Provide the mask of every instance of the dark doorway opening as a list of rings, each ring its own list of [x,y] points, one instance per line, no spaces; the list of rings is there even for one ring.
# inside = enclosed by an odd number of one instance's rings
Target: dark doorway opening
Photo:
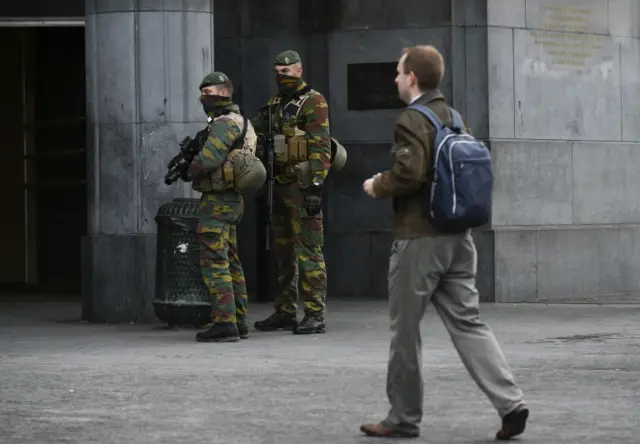
[[[0,142],[6,162],[0,166],[0,204],[3,208],[3,223],[0,229],[0,241],[7,247],[0,250],[0,291],[7,293],[33,292],[37,293],[75,295],[79,300],[81,292],[81,240],[87,230],[87,201],[85,181],[86,170],[85,153],[86,140],[85,107],[85,56],[84,27],[0,27],[0,39],[3,43],[0,54],[4,62],[0,77],[0,85],[4,86],[6,100],[0,101]]]

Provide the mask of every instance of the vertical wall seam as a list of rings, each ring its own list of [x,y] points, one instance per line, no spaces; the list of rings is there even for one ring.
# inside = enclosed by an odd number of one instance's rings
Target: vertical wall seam
[[[168,47],[168,39],[169,37],[166,29],[167,25],[167,15],[166,11],[163,11],[163,27],[166,28],[162,30],[163,34],[162,39],[162,50],[163,78],[164,82],[163,87],[165,95],[163,103],[163,107],[165,112],[164,119],[165,123],[170,122],[173,116],[172,109],[172,103],[168,100],[171,95],[170,87],[171,83],[169,78]],[[173,120],[179,120],[174,118]]]
[[[210,42],[209,40],[210,46],[210,65],[212,72],[215,66],[215,0],[211,0],[210,3]],[[242,40],[240,35],[241,43],[240,47],[242,50]],[[242,57],[240,57],[241,61],[242,64]],[[242,73],[242,66],[240,71]]]
[[[517,102],[516,85],[516,65],[515,38],[515,34],[516,30],[514,27],[511,31],[512,47],[512,81],[513,103],[513,112],[512,116],[513,122],[513,140],[517,139],[516,124],[517,120],[516,116],[518,112]]]
[[[100,139],[100,123],[98,101],[98,56],[97,37],[98,27],[97,15],[94,13],[87,17],[87,23],[85,26],[85,39],[89,33],[89,41],[85,40],[86,47],[85,51],[86,57],[92,65],[92,73],[88,87],[92,98],[91,105],[91,110],[87,110],[90,114],[92,118],[89,124],[93,127],[89,132],[92,136],[91,140],[87,140],[91,145],[86,148],[92,150],[93,164],[87,173],[93,175],[89,179],[92,183],[92,187],[93,201],[91,210],[92,216],[89,227],[89,234],[96,234],[100,232],[102,228],[100,206],[101,208],[101,197],[100,188],[101,184],[100,163],[101,148]]]
[[[133,136],[132,139],[132,152],[134,185],[135,189],[134,194],[134,212],[136,216],[135,233],[141,232],[142,224],[142,190],[140,153],[140,149],[142,145],[142,131],[140,131],[141,120],[140,109],[141,94],[140,83],[140,12],[138,0],[134,0],[133,20],[134,32],[134,43],[133,47],[134,53],[134,109],[132,127]]]
[[[624,110],[626,102],[625,100],[623,88],[623,55],[622,42],[618,40],[617,44],[618,48],[619,62],[618,71],[619,79],[619,92],[621,100],[620,105],[620,141],[625,141],[624,132],[624,126],[623,122],[624,116]]]
[[[189,51],[188,46],[188,31],[189,27],[188,22],[188,13],[185,5],[181,12],[181,48],[182,52],[181,56],[182,72],[182,77],[181,81],[183,93],[182,96],[182,105],[183,117],[181,120],[185,123],[189,121],[189,96],[193,92],[189,90],[189,70],[190,64],[188,58]],[[164,32],[168,35],[170,33]]]

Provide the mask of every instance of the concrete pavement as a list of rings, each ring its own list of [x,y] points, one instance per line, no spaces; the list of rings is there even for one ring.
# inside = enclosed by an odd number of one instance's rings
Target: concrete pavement
[[[202,344],[194,342],[195,329],[168,331],[159,326],[87,324],[79,321],[80,306],[67,303],[0,303],[0,443],[120,443],[137,444],[258,443],[289,444],[382,442],[361,436],[357,428],[364,421],[382,419],[388,407],[384,388],[389,335],[385,302],[329,302],[328,334],[316,336],[251,332],[251,339],[232,344]],[[533,413],[521,443],[636,444],[640,439],[640,306],[556,305],[486,305],[482,306],[482,315],[498,336]],[[500,421],[490,404],[468,376],[433,310],[426,315],[423,329],[425,392],[425,412],[420,443],[490,443]],[[252,305],[250,315],[253,321],[270,312],[268,305]]]

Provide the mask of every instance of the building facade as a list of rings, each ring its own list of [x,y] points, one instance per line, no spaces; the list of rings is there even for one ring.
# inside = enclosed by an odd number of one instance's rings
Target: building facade
[[[342,142],[350,153],[346,168],[330,179],[325,212],[329,298],[386,298],[386,271],[392,234],[390,202],[370,201],[361,190],[362,180],[390,166],[389,149],[398,108],[393,82],[396,61],[403,47],[426,42],[441,48],[448,64],[442,88],[447,98],[466,117],[476,136],[486,140],[493,153],[496,178],[492,224],[474,233],[479,253],[478,285],[484,302],[636,302],[640,293],[640,177],[635,166],[640,164],[640,0],[451,0],[425,1],[331,0],[226,1],[196,0],[93,0],[59,3],[25,0],[1,5],[0,14],[5,27],[35,27],[40,19],[43,26],[84,27],[84,86],[80,95],[86,104],[85,201],[86,224],[79,263],[82,267],[86,319],[142,322],[152,319],[155,252],[155,212],[161,204],[173,198],[194,196],[186,185],[165,186],[161,179],[179,140],[203,126],[197,87],[203,74],[213,69],[225,71],[236,83],[236,100],[250,116],[276,88],[270,69],[275,54],[290,47],[302,54],[307,81],[329,99],[332,134]],[[240,247],[250,292],[256,291],[256,210],[249,204],[240,231]],[[29,264],[29,222],[26,216],[23,242],[24,270],[13,273],[37,281]],[[57,253],[63,247],[60,240],[49,248]],[[69,229],[69,233],[82,231],[81,225]]]

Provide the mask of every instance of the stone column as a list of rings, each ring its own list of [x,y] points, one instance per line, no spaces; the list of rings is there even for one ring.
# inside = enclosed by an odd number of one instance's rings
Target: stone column
[[[213,0],[172,1],[162,0],[86,0],[86,55],[87,77],[88,160],[87,171],[88,183],[89,233],[84,243],[83,318],[90,321],[107,322],[147,322],[154,319],[152,304],[155,274],[155,213],[161,204],[176,197],[196,197],[188,185],[176,183],[170,187],[163,183],[167,162],[176,153],[180,139],[204,127],[205,121],[198,99],[198,85],[203,75],[213,69]]]

